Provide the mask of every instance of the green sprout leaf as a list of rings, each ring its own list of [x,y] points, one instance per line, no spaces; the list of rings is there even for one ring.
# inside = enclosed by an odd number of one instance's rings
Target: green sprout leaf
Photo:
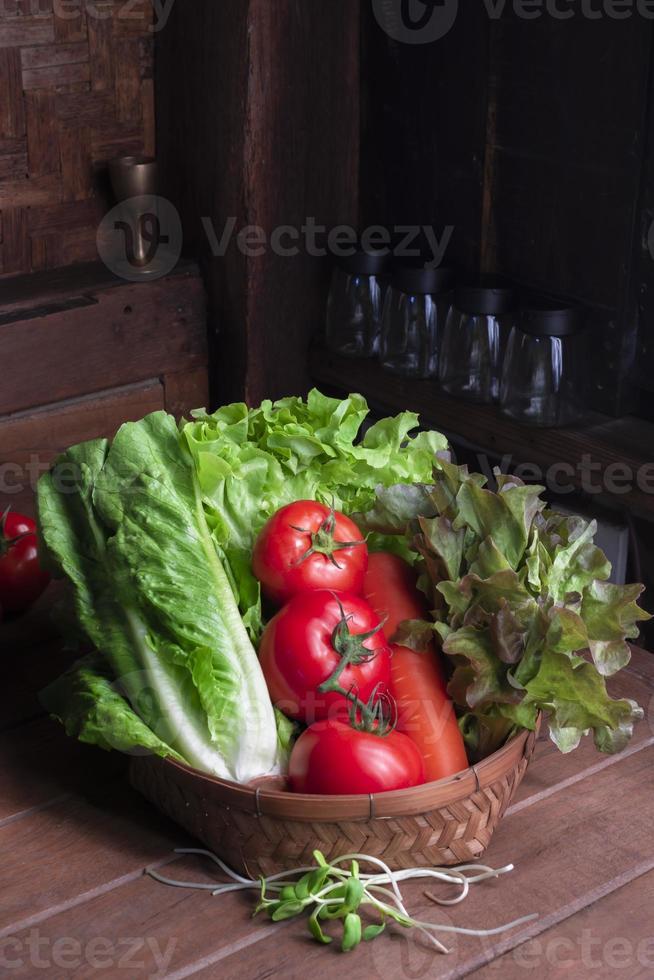
[[[359,915],[353,912],[349,912],[345,917],[343,929],[342,951],[347,952],[357,947],[361,941],[362,935],[362,930],[361,919]]]
[[[332,941],[332,937],[324,933],[319,922],[319,918],[320,906],[316,906],[308,921],[308,929],[314,939],[321,944],[330,944]]]
[[[272,915],[272,920],[276,922],[292,918],[301,913],[304,909],[304,903],[297,901],[282,902],[274,911]]]
[[[448,951],[430,932],[440,930],[439,924],[415,920],[407,911],[395,875],[381,861],[365,854],[334,859],[334,864],[328,864],[321,853],[317,851],[317,858],[324,862],[307,872],[305,868],[287,872],[283,883],[277,875],[261,882],[258,910],[264,905],[272,921],[280,922],[308,912],[307,928],[314,941],[326,946],[334,940],[323,928],[323,922],[342,919],[341,951],[348,952],[354,949],[363,941],[371,941],[383,933],[387,920],[405,929],[419,928],[423,935],[430,937],[435,949],[444,953]],[[455,874],[462,890],[459,901],[464,898],[471,885],[486,879],[495,878],[512,870],[512,864],[497,870],[468,866],[457,869],[419,868],[404,873],[408,876],[423,879],[427,875],[450,885]],[[289,901],[265,899],[266,892],[280,896],[292,888],[294,894],[307,892],[306,898]],[[379,921],[363,926],[362,914],[367,905],[374,910]],[[239,888],[249,888],[251,883],[226,868],[227,873],[234,878]],[[167,880],[155,872],[150,872],[153,877],[179,887],[198,887],[193,884]],[[529,915],[499,928],[496,932],[510,929],[534,918]],[[373,872],[360,870],[359,861],[376,866]],[[463,933],[485,935],[484,931],[461,929]],[[214,892],[234,890],[233,883]],[[319,891],[311,890],[320,884]],[[349,859],[349,869],[344,866]],[[290,884],[297,877],[296,884]]]
[[[344,896],[343,908],[346,913],[354,912],[359,908],[364,896],[364,886],[358,878],[352,877],[347,883]]]

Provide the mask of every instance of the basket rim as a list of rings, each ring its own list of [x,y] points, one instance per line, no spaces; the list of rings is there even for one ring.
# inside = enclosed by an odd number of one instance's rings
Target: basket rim
[[[252,813],[259,817],[273,817],[303,821],[312,820],[319,821],[387,818],[418,815],[466,799],[490,786],[520,764],[523,758],[531,756],[540,729],[540,715],[535,731],[523,729],[501,748],[477,764],[450,777],[406,789],[374,794],[344,795],[309,795],[253,787],[212,776],[170,758],[142,757],[140,761],[162,765],[175,780],[215,801],[220,800],[224,806]],[[132,759],[133,764],[140,760]]]

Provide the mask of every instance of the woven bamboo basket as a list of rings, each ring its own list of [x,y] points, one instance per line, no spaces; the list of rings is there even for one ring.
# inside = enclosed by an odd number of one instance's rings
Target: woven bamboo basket
[[[157,807],[192,834],[236,870],[254,877],[270,875],[288,868],[312,863],[312,851],[318,847],[329,859],[352,851],[380,857],[394,870],[418,866],[441,866],[465,863],[482,857],[497,825],[512,800],[533,754],[538,732],[522,732],[481,763],[450,778],[405,790],[365,796],[327,796],[305,795],[246,786],[217,779],[170,760],[150,756],[133,758],[130,767],[131,784]]]

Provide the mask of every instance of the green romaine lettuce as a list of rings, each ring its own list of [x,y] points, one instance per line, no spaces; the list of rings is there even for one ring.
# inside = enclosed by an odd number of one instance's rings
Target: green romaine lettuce
[[[373,424],[358,441],[369,410],[363,398],[354,394],[341,402],[312,391],[306,401],[292,397],[251,410],[240,404],[226,406],[211,416],[202,411],[179,427],[163,412],[123,426],[112,443],[102,439],[69,449],[39,484],[40,531],[46,557],[54,573],[70,580],[81,639],[97,650],[43,692],[43,702],[79,739],[131,752],[149,751],[181,759],[217,776],[245,782],[284,766],[293,726],[274,713],[253,646],[263,626],[259,586],[251,573],[251,552],[257,532],[280,506],[298,499],[320,499],[348,512],[372,506],[377,486],[402,483],[408,486],[429,479],[435,453],[446,449],[446,438],[434,432],[409,436],[418,419],[411,412]]]
[[[174,419],[160,412],[122,427],[111,446],[102,439],[69,450],[39,483],[40,530],[51,565],[73,583],[77,617],[83,635],[99,652],[106,669],[99,674],[96,659],[84,660],[68,679],[70,697],[62,696],[62,681],[44,692],[44,703],[68,725],[103,743],[164,748],[198,768],[224,778],[246,781],[274,770],[280,763],[275,717],[256,654],[245,629],[230,583],[211,539],[191,458],[181,443]],[[146,744],[138,719],[150,734]],[[109,676],[113,682],[111,695],[107,688]]]

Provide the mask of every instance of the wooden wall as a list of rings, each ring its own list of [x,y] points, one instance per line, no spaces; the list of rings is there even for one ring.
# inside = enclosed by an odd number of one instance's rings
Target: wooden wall
[[[261,227],[267,237],[282,224],[299,230],[309,218],[330,228],[345,222],[356,227],[358,216],[359,115],[359,0],[205,0],[176,0],[167,28],[157,36],[157,99],[158,143],[165,172],[164,190],[182,214],[186,246],[202,256],[209,298],[210,327],[215,334],[214,402],[245,398],[250,402],[305,391],[309,383],[308,352],[310,338],[323,322],[331,265],[328,259],[307,255],[303,248],[293,257],[277,254],[267,246],[259,256],[245,256],[233,240],[223,258],[213,255],[201,221],[210,218],[219,237],[228,218],[236,219],[236,232],[249,225]],[[180,51],[185,53],[184,72],[179,71]]]
[[[634,320],[638,322],[638,340],[636,353],[637,381],[643,393],[639,405],[639,412],[654,420],[654,406],[652,396],[654,392],[654,60],[653,56],[649,83],[650,95],[642,142],[643,164],[637,213],[634,230],[634,248],[632,270],[633,283],[632,290],[635,308]]]
[[[126,282],[111,275],[100,263],[88,263],[54,272],[36,273],[4,283],[0,291],[0,332],[2,339],[2,378],[0,384],[0,515],[9,504],[20,513],[34,514],[36,482],[59,452],[71,445],[97,437],[112,437],[122,422],[137,419],[162,408],[179,417],[208,403],[205,291],[197,266],[182,262],[172,274],[148,284]]]
[[[107,0],[90,5],[58,4],[50,0],[3,0],[0,5],[0,277],[66,265],[96,258],[95,238],[98,221],[105,211],[108,198],[105,161],[122,153],[154,153],[154,127],[152,3],[148,0],[129,3]]]
[[[548,289],[585,305],[591,336],[589,371],[593,385],[594,407],[609,414],[623,414],[637,408],[635,373],[638,318],[639,268],[634,252],[646,141],[653,37],[652,22],[641,18],[556,21],[548,17],[531,22],[508,15],[493,24],[490,38],[489,117],[487,156],[490,207],[482,245],[484,265],[540,289]]]
[[[380,27],[367,0],[362,3],[361,225],[381,224],[392,229],[399,225],[432,225],[440,238],[445,225],[455,228],[445,262],[477,273],[480,265],[480,237],[483,218],[485,144],[488,95],[488,23],[480,4],[461,4],[455,23],[449,34],[433,44],[408,45],[391,40]]]

